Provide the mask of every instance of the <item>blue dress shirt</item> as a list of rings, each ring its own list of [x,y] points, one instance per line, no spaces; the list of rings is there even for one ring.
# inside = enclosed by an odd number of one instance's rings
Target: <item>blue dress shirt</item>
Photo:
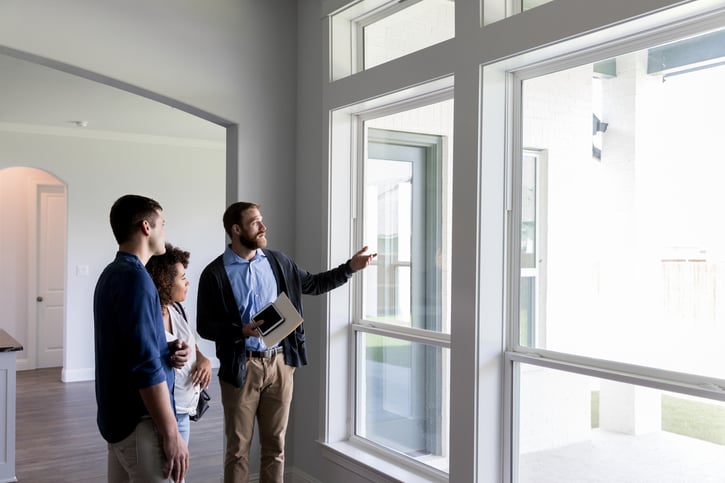
[[[259,312],[263,307],[277,298],[277,283],[269,262],[263,251],[258,249],[255,255],[250,261],[239,257],[228,244],[223,255],[224,266],[231,285],[243,324],[248,324],[254,314]],[[249,350],[258,351],[267,349],[261,338],[253,337],[247,337],[245,346]]]

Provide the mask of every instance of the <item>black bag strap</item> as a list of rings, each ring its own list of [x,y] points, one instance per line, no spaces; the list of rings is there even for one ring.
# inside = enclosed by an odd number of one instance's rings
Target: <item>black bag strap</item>
[[[183,306],[180,302],[173,302],[173,305],[176,309],[183,317],[184,321],[188,324],[188,321],[187,316],[185,310]]]

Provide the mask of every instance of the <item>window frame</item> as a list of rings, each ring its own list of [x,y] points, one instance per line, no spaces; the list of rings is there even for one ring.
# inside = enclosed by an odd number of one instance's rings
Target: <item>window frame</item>
[[[506,352],[510,339],[505,322],[508,288],[504,272],[509,269],[505,247],[511,204],[511,138],[515,107],[509,98],[514,79],[507,74],[554,58],[564,59],[573,53],[584,54],[593,46],[618,45],[623,38],[630,42],[648,36],[661,36],[661,27],[676,22],[706,25],[723,6],[707,0],[685,3],[664,1],[656,6],[619,3],[616,9],[591,2],[588,19],[576,18],[559,32],[545,30],[531,38],[517,38],[510,48],[495,46],[497,32],[501,35],[504,25],[483,29],[479,28],[507,18],[512,31],[527,25],[534,29],[536,20],[550,18],[578,6],[575,0],[555,1],[509,21],[511,0],[485,0],[481,2],[463,2],[456,6],[456,39],[335,83],[334,49],[340,50],[328,15],[352,3],[348,0],[323,0],[324,27],[322,37],[326,47],[323,57],[330,81],[322,87],[322,114],[323,193],[321,203],[327,223],[321,250],[328,267],[349,256],[354,232],[349,208],[355,203],[348,188],[353,175],[338,165],[357,149],[348,115],[381,106],[381,97],[408,99],[421,84],[433,80],[455,78],[461,101],[455,106],[456,158],[466,161],[458,164],[453,179],[454,236],[452,242],[452,283],[456,298],[451,309],[454,324],[452,366],[458,382],[454,382],[457,399],[452,417],[451,477],[461,481],[511,481],[510,462],[504,461],[512,446],[510,426],[512,407],[511,387],[515,384],[514,360],[528,354]],[[354,394],[339,394],[349,389],[350,375],[337,361],[353,349],[348,325],[352,312],[349,289],[340,288],[325,297],[320,355],[323,375],[319,431],[322,457],[373,481],[431,481],[377,454],[374,448],[350,443],[344,432],[345,405]],[[559,359],[542,359],[540,365],[555,363],[577,370],[582,364]],[[611,378],[626,374],[614,366]],[[591,370],[593,363],[581,370]]]
[[[725,11],[708,16],[687,18],[673,23],[657,22],[654,17],[643,22],[650,28],[644,28],[635,21],[610,29],[604,39],[596,39],[577,49],[567,47],[566,43],[482,67],[482,77],[499,79],[492,89],[482,82],[482,102],[495,95],[504,96],[508,122],[506,128],[508,144],[505,148],[506,179],[505,270],[504,274],[506,287],[504,320],[506,339],[503,355],[504,391],[503,481],[518,481],[518,436],[519,432],[518,405],[520,377],[519,368],[521,364],[536,366],[718,401],[725,401],[725,380],[694,374],[690,374],[628,363],[599,359],[521,345],[519,328],[521,205],[521,172],[522,158],[526,150],[522,140],[522,84],[524,80],[582,65],[653,47],[682,38],[725,26]],[[585,41],[586,37],[572,42],[576,45]]]
[[[377,322],[362,322],[362,285],[354,277],[345,290],[338,289],[329,293],[327,334],[338,334],[334,337],[327,337],[324,361],[326,367],[324,421],[320,443],[324,457],[374,481],[392,477],[411,482],[448,482],[448,474],[423,463],[400,455],[355,435],[356,369],[357,360],[355,331],[394,337],[417,343],[423,343],[437,347],[450,348],[451,334],[409,327],[403,327]],[[363,201],[359,187],[362,179],[358,163],[365,155],[362,121],[420,107],[453,98],[453,76],[448,76],[406,89],[331,111],[330,115],[330,154],[328,162],[329,177],[328,182],[329,195],[330,223],[328,242],[329,263],[349,256],[349,250],[361,246],[363,235],[356,209]]]
[[[328,74],[330,83],[342,79],[389,62],[394,62],[396,58],[369,67],[365,67],[365,30],[368,26],[402,11],[425,0],[357,0],[330,12],[327,16],[329,20],[330,41]],[[448,39],[422,48],[413,52],[452,40]]]
[[[442,320],[443,312],[448,305],[442,299],[434,307],[434,312],[430,313],[427,306],[423,314],[417,313],[426,300],[435,300],[440,290],[443,295],[443,274],[435,270],[436,253],[430,248],[442,246],[443,237],[435,227],[442,222],[444,206],[443,170],[445,165],[446,147],[449,140],[439,135],[390,130],[372,127],[364,128],[367,122],[376,117],[360,116],[357,121],[360,139],[365,139],[362,157],[358,160],[359,180],[357,191],[363,199],[366,193],[365,168],[369,158],[378,158],[374,154],[385,150],[384,146],[390,146],[404,160],[411,163],[413,172],[411,233],[412,239],[411,260],[400,265],[411,267],[411,326],[391,324],[366,318],[364,311],[356,313],[351,324],[356,345],[357,376],[363,377],[365,348],[362,339],[365,334],[375,334],[428,347],[450,349],[450,333],[442,331],[442,327],[432,326]],[[448,458],[449,442],[449,371],[444,374],[445,381],[435,380],[433,394],[426,391],[426,398],[440,394],[442,414],[438,423],[439,434],[445,436],[438,442],[439,448],[431,450]],[[362,307],[365,298],[364,283],[356,286],[357,307]],[[355,435],[363,430],[365,417],[355,410]],[[364,391],[356,381],[356,407],[362,408]],[[361,210],[356,213],[356,218],[362,224],[366,214]],[[446,371],[450,365],[440,360],[441,370]],[[364,210],[367,205],[362,201],[357,205]],[[371,242],[362,238],[357,245]],[[415,107],[408,106],[398,112],[404,112]],[[430,461],[441,457],[433,456],[424,459]],[[362,226],[356,231],[362,234],[365,230]],[[434,405],[427,405],[427,398],[422,409]],[[420,370],[420,366],[414,366],[414,372]],[[371,151],[371,144],[375,144],[375,149]],[[369,276],[366,271],[361,277]],[[415,249],[423,245],[423,250]],[[423,324],[415,324],[418,319]],[[431,103],[441,102],[437,99]]]

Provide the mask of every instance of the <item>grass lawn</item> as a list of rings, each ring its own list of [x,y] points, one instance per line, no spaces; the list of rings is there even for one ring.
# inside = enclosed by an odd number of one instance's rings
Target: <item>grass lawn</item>
[[[366,334],[366,343],[367,347],[366,354],[367,361],[373,361],[396,365],[404,367],[411,367],[412,353],[412,343],[391,338],[375,334]]]
[[[677,397],[667,394],[662,394],[662,430],[718,444],[725,445],[725,407],[700,401]],[[599,391],[592,391],[591,404],[591,422],[592,428],[599,428]]]

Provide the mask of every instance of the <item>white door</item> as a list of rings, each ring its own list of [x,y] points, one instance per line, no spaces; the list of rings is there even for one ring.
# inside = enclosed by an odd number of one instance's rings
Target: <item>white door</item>
[[[57,367],[63,364],[64,292],[65,280],[66,206],[65,187],[56,185],[38,185],[37,194],[37,243],[37,293],[36,297],[37,307],[37,367]]]

